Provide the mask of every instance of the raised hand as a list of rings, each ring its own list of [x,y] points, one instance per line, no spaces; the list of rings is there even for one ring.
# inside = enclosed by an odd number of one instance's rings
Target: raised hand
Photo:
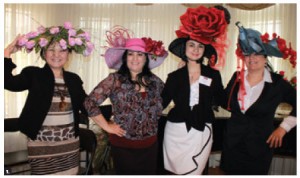
[[[10,58],[11,54],[12,54],[18,51],[19,49],[20,51],[20,47],[17,45],[19,38],[20,40],[21,35],[19,34],[4,50],[4,57],[9,58]]]

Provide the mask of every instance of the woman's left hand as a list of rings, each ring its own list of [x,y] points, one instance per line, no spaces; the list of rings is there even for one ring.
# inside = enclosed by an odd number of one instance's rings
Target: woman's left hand
[[[279,126],[276,130],[275,129],[269,137],[267,141],[267,142],[270,146],[270,148],[274,148],[281,147],[282,145],[282,140],[284,136],[286,133],[286,132],[283,128]]]

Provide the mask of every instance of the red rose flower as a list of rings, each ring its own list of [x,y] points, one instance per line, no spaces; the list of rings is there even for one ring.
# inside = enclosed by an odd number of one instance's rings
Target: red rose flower
[[[245,56],[244,56],[240,46],[239,43],[237,43],[237,47],[235,52],[238,58],[244,60]]]
[[[146,49],[145,47],[146,52],[147,52],[154,55],[154,59],[155,57],[156,56],[164,56],[164,55],[166,52],[164,47],[163,46],[163,42],[161,41],[157,41],[153,40],[150,38],[143,37],[142,39],[145,43],[146,45]]]
[[[145,50],[148,52],[151,52],[153,48],[153,40],[150,38],[145,38],[145,37],[141,39],[145,42],[146,46]]]
[[[214,42],[215,42],[215,40],[226,32],[227,24],[225,17],[224,11],[214,8],[207,8],[203,6],[199,6],[198,8],[188,8],[185,14],[183,14],[180,18],[182,24],[179,29],[175,32],[179,38],[184,37],[190,37],[190,38],[202,43],[206,44],[210,44]]]
[[[295,75],[294,77],[291,77],[293,78],[289,81],[293,84],[296,84],[297,83],[297,79]]]
[[[279,71],[279,74],[282,76],[284,76],[285,72],[283,71]]]

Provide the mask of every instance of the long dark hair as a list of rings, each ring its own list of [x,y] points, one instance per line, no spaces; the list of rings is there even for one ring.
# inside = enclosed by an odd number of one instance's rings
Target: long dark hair
[[[125,79],[126,80],[130,81],[130,83],[138,85],[139,89],[143,86],[143,87],[147,87],[149,86],[151,82],[147,80],[149,79],[148,78],[152,76],[153,74],[150,69],[149,66],[149,59],[147,54],[145,55],[146,57],[146,61],[143,68],[141,73],[137,74],[137,80],[135,81],[134,82],[131,78],[131,74],[129,69],[127,65],[127,58],[128,50],[126,50],[123,55],[122,58],[122,64],[120,68],[117,72],[117,73],[122,75]]]

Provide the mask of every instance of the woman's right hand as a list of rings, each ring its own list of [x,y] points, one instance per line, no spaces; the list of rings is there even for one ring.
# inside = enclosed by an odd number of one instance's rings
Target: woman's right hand
[[[18,35],[4,50],[4,57],[9,58],[10,58],[11,54],[12,54],[18,51],[19,49],[20,51],[20,47],[17,46],[18,41],[21,36],[22,35]]]
[[[126,133],[126,131],[121,128],[120,125],[117,124],[113,122],[109,122],[106,129],[105,129],[108,133],[113,134],[115,134],[119,136],[120,137],[124,137]]]
[[[102,114],[99,114],[99,115],[92,117],[91,117],[94,122],[101,128],[107,132],[111,134],[115,134],[121,137],[125,136],[126,132],[126,131],[121,128],[120,125],[119,125],[114,122],[110,121],[106,121],[106,120]]]

